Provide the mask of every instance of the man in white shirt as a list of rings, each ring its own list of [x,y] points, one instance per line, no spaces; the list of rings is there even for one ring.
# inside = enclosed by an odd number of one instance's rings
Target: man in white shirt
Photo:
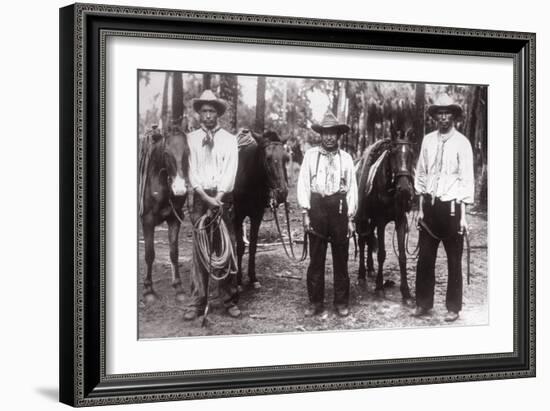
[[[326,318],[324,307],[324,281],[327,246],[330,241],[333,257],[334,291],[334,304],[337,315],[344,316],[349,315],[349,293],[348,256],[349,238],[354,231],[353,220],[357,206],[357,186],[352,157],[338,148],[338,138],[349,130],[349,126],[339,123],[330,111],[325,114],[321,124],[312,125],[312,129],[321,135],[321,146],[310,148],[305,154],[300,170],[297,186],[298,203],[302,209],[304,229],[309,233],[310,248],[310,262],[307,272],[307,289],[310,303],[305,313],[306,316],[321,315]]]
[[[236,136],[220,128],[218,124],[218,118],[223,115],[226,110],[226,103],[222,100],[217,98],[211,90],[205,90],[199,98],[193,101],[193,109],[200,114],[200,128],[188,134],[189,154],[189,179],[194,193],[191,220],[196,221],[209,210],[215,209],[219,207],[223,208],[222,218],[231,236],[231,246],[234,251],[235,241],[232,218],[232,195],[238,164],[238,149]],[[236,275],[229,275],[209,286],[209,281],[215,281],[210,278],[209,269],[202,264],[196,247],[193,248],[193,264],[191,272],[191,296],[188,310],[184,315],[184,319],[191,320],[204,313],[208,290],[221,301],[231,317],[239,317],[241,313],[237,305]]]
[[[419,254],[416,278],[416,310],[414,315],[418,317],[431,314],[434,300],[435,276],[435,263],[439,243],[443,242],[448,261],[448,279],[446,297],[447,314],[444,320],[451,322],[457,320],[462,307],[463,281],[462,274],[463,235],[468,228],[466,218],[466,205],[474,203],[474,181],[472,148],[469,140],[454,127],[455,120],[462,115],[462,108],[446,94],[439,97],[435,104],[428,108],[428,112],[437,122],[438,129],[424,137],[415,175],[415,189],[420,194],[418,219],[420,231],[419,238]]]

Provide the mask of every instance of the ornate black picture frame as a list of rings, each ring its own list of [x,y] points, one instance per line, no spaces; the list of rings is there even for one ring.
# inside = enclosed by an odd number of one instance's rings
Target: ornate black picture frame
[[[60,401],[75,406],[82,406],[359,388],[527,377],[535,377],[535,33],[526,33],[296,18],[82,4],[76,4],[60,9],[60,334]],[[381,359],[348,362],[198,370],[175,370],[168,372],[108,375],[105,370],[105,274],[105,232],[109,219],[105,212],[105,82],[105,43],[108,36],[208,40],[225,42],[372,50],[502,58],[512,60],[514,75],[514,179],[513,183],[514,201],[514,269],[513,334],[514,347],[513,352],[394,360]]]

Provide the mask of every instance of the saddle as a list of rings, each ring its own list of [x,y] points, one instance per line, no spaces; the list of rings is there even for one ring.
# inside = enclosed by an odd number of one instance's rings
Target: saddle
[[[374,178],[379,167],[388,152],[392,143],[391,139],[382,139],[367,147],[358,163],[356,165],[356,175],[358,183],[359,204],[358,205],[357,220],[360,220],[361,212],[364,208],[363,205],[364,199],[371,191]]]
[[[149,168],[151,153],[152,152],[151,147],[163,137],[160,130],[157,126],[154,126],[150,129],[146,130],[144,136],[140,141],[139,171],[139,180],[138,184],[139,196],[139,215],[142,216],[144,209],[144,197],[147,177]]]

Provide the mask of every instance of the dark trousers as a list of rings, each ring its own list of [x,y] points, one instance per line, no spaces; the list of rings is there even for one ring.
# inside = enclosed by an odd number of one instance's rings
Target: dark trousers
[[[334,304],[343,305],[348,305],[349,297],[348,252],[349,239],[347,237],[348,222],[346,196],[340,193],[323,197],[315,192],[311,196],[309,214],[311,226],[315,233],[309,235],[309,242],[310,262],[307,272],[307,286],[309,301],[316,305],[322,305],[324,301],[325,275],[325,263],[327,251],[328,240],[330,240],[333,260],[334,286]]]
[[[198,310],[204,309],[206,304],[206,296],[209,291],[209,300],[213,306],[223,306],[227,308],[236,304],[238,296],[236,284],[236,275],[231,274],[222,280],[218,281],[212,279],[208,270],[201,264],[196,247],[193,247],[193,265],[191,271],[191,294],[189,302],[189,306]],[[235,250],[235,238],[233,226],[233,210],[231,194],[229,193],[223,197],[224,207],[222,218],[226,225],[231,237],[231,245]],[[196,192],[193,197],[193,203],[191,219],[194,224],[208,209],[207,205]],[[213,241],[213,246],[215,250],[219,243],[219,237],[214,236]],[[215,196],[215,192],[210,190],[204,190],[208,195]]]
[[[424,212],[424,222],[435,236],[430,235],[425,229],[420,229],[419,240],[419,254],[416,277],[416,305],[425,309],[432,309],[434,302],[435,276],[435,265],[439,243],[442,242],[447,255],[448,271],[448,276],[446,298],[446,308],[450,311],[459,312],[462,308],[463,283],[462,270],[463,235],[459,233],[461,214],[460,206],[457,202],[455,209],[455,215],[451,217],[451,202],[442,202],[437,198],[432,206],[431,196],[425,196],[423,208]]]

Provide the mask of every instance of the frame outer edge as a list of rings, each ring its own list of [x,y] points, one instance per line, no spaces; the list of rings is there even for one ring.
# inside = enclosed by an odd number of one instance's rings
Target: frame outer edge
[[[93,4],[74,4],[60,9],[60,213],[60,240],[60,401],[73,406],[84,406],[192,399],[361,388],[371,387],[529,377],[535,375],[535,154],[535,33],[505,32],[471,29],[325,20],[275,16],[241,15],[210,12],[142,8]],[[528,289],[525,294],[529,300],[525,307],[529,342],[525,347],[528,361],[526,369],[519,371],[492,372],[488,374],[395,378],[381,380],[322,384],[295,384],[281,387],[241,389],[226,388],[221,390],[178,393],[141,394],[126,396],[91,398],[84,393],[85,364],[83,359],[84,343],[84,259],[85,174],[84,170],[86,159],[84,147],[85,135],[84,127],[86,115],[84,102],[85,88],[85,17],[87,13],[138,15],[146,17],[171,17],[202,21],[210,20],[278,25],[303,24],[310,26],[349,28],[359,30],[374,30],[474,36],[478,35],[496,38],[525,40],[525,51],[529,54],[523,66],[525,72],[524,83],[525,89],[524,109],[528,113],[523,130],[527,146],[523,172],[528,174],[523,181],[527,183],[525,200],[528,207],[526,230],[528,244],[523,250],[528,272],[523,273],[527,278]]]
[[[60,127],[59,142],[59,164],[60,170],[59,181],[60,185],[59,198],[60,205],[59,216],[60,245],[59,252],[60,267],[59,276],[59,321],[59,400],[63,403],[70,405],[75,405],[75,392],[74,388],[75,372],[75,343],[76,333],[73,325],[75,309],[74,298],[75,293],[74,262],[74,229],[76,222],[73,210],[75,197],[74,184],[74,127],[75,123],[74,54],[74,5],[64,7],[59,10],[59,26],[60,34],[59,43],[60,51],[59,58],[60,70],[59,95],[60,99],[59,116]]]

